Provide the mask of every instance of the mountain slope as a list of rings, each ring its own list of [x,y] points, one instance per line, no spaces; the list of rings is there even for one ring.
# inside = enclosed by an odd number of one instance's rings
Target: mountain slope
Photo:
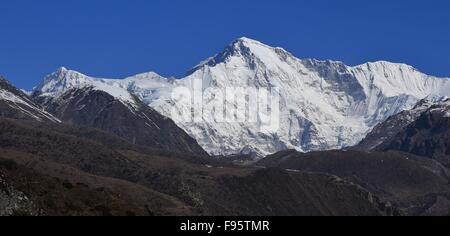
[[[406,110],[398,114],[388,118],[386,121],[379,124],[356,146],[352,148],[354,149],[368,151],[374,150],[380,145],[385,142],[387,142],[394,137],[404,129],[410,124],[417,120],[422,114],[424,112],[430,108],[433,104],[435,103],[427,99],[424,99],[417,104],[414,108],[410,110]]]
[[[376,147],[376,149],[384,151],[393,150],[403,151],[417,155],[432,158],[437,160],[444,164],[445,166],[450,167],[450,99],[449,99],[433,104],[427,109],[419,114],[419,116],[415,120],[411,122],[397,133]]]
[[[92,175],[68,166],[59,164],[50,160],[24,152],[0,149],[0,215],[45,216],[109,216],[113,215],[122,216],[149,215],[184,215],[190,213],[188,208],[172,197],[153,191],[142,186],[121,180]]]
[[[121,80],[95,79],[89,77],[76,75],[62,82],[56,82],[48,77],[37,90],[43,94],[63,93],[75,85],[87,83],[96,86],[109,86],[126,89],[163,115],[169,117],[190,135],[211,155],[255,154],[261,156],[287,149],[294,149],[305,152],[319,150],[336,149],[355,145],[362,140],[373,127],[395,114],[411,108],[420,100],[432,94],[439,96],[449,93],[450,80],[428,76],[408,65],[385,62],[377,62],[351,67],[340,62],[305,59],[298,59],[284,49],[271,47],[247,38],[242,38],[235,41],[218,54],[193,68],[186,77],[179,80],[167,80],[153,73],[144,74]],[[273,91],[275,106],[268,110],[263,102],[256,104],[252,102],[241,88]],[[226,122],[209,113],[221,108],[218,103],[224,105],[227,117],[244,117],[244,120],[235,120]],[[194,96],[200,92],[200,98],[185,97],[181,100],[173,97],[180,88]],[[266,120],[268,111],[275,112],[272,120]],[[257,101],[263,101],[266,97],[260,94]],[[226,97],[227,91],[239,92]],[[277,110],[277,99],[279,99],[279,114]],[[220,94],[225,96],[224,101],[220,99]],[[235,114],[233,110],[243,108]],[[199,103],[204,106],[198,108]]]
[[[48,113],[42,108],[31,100],[25,93],[17,89],[13,86],[4,78],[0,77],[0,117],[29,120],[35,120],[45,122],[53,122],[51,123],[59,122],[59,120]]]
[[[11,205],[17,203],[14,197],[18,195],[30,200],[17,205],[16,212],[29,214],[60,215],[188,215],[237,216],[316,215],[391,215],[399,213],[390,204],[382,201],[365,189],[335,177],[321,174],[301,173],[294,173],[273,169],[256,169],[213,164],[207,165],[190,162],[181,157],[171,158],[161,154],[138,152],[139,148],[123,140],[123,145],[104,145],[96,139],[107,134],[101,131],[91,130],[91,138],[73,135],[75,127],[60,123],[54,130],[45,125],[22,121],[0,118],[0,214],[11,214]],[[5,189],[10,190],[14,195],[3,194]],[[112,136],[108,139],[116,139]]]
[[[87,126],[97,128],[117,135],[134,144],[160,149],[169,150],[182,153],[189,153],[204,156],[209,155],[197,144],[198,143],[170,120],[144,104],[136,97],[130,94],[124,89],[92,81],[92,84],[86,82],[90,78],[80,79],[83,75],[63,69],[62,67],[49,81],[53,82],[51,89],[41,93],[34,93],[34,98],[51,113],[63,121],[72,124]],[[59,86],[67,86],[67,92],[61,93],[54,89]],[[69,84],[72,82],[80,82],[77,84]],[[75,77],[79,79],[72,79]]]
[[[284,151],[267,157],[258,162],[259,166],[274,167],[286,169],[293,171],[303,171],[324,173],[339,176],[339,177],[362,186],[381,198],[381,199],[392,203],[407,215],[449,215],[450,197],[450,186],[449,188],[450,173],[446,168],[434,160],[422,158],[404,153],[390,152],[385,153],[381,152],[370,153],[351,151],[339,151],[317,152],[305,154],[299,153],[295,151]]]

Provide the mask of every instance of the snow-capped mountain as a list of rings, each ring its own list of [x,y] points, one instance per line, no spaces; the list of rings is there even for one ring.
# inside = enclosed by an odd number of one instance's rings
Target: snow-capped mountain
[[[66,123],[97,128],[114,134],[134,144],[154,148],[168,150],[175,152],[188,153],[203,156],[209,155],[199,146],[197,142],[171,120],[149,107],[135,96],[129,93],[126,88],[132,87],[134,83],[146,83],[142,79],[148,78],[151,74],[137,76],[135,81],[122,80],[120,84],[115,84],[113,80],[98,80],[61,67],[57,72],[47,76],[39,91],[34,91],[33,98],[49,112]]]
[[[212,155],[229,155],[241,153],[252,153],[264,155],[287,149],[294,149],[305,152],[319,150],[336,149],[358,144],[373,127],[399,112],[410,109],[420,100],[432,94],[439,96],[449,94],[450,80],[426,75],[408,65],[385,62],[369,63],[353,67],[334,61],[321,61],[310,59],[298,59],[284,49],[272,47],[247,38],[240,38],[225,48],[222,52],[193,68],[186,77],[179,80],[167,80],[153,73],[144,74],[120,80],[95,79],[73,71],[62,69],[46,78],[36,91],[45,96],[54,96],[65,92],[72,88],[89,85],[110,93],[128,104],[129,98],[121,93],[128,91],[165,116],[172,118],[177,124],[198,141],[201,146]],[[263,90],[276,89],[279,101],[279,111],[277,115],[277,129],[263,129],[263,117],[259,112],[254,121],[225,122],[214,119],[205,119],[204,113],[217,94],[229,90],[238,90],[238,88],[253,88]],[[194,95],[200,86],[203,108],[195,111],[196,99],[180,100],[173,96],[176,88],[185,88]],[[248,98],[243,100],[227,97],[222,105],[233,108],[245,107],[246,117],[253,113],[253,105]],[[186,121],[184,114],[194,114],[204,112],[201,120]],[[179,114],[174,113],[174,109],[179,110]],[[121,92],[113,90],[122,88]]]
[[[0,117],[3,117],[16,119],[33,120],[43,122],[61,122],[56,118],[48,113],[42,108],[31,100],[23,91],[19,90],[12,85],[4,78],[0,77]]]
[[[90,87],[96,90],[105,92],[109,94],[122,102],[126,105],[131,107],[135,106],[135,101],[133,97],[127,90],[122,88],[119,86],[114,86],[107,83],[103,80],[97,79],[92,78],[77,72],[68,70],[62,66],[55,72],[45,77],[43,82],[38,87],[34,89],[32,96],[38,96],[42,98],[50,98],[52,99],[61,97],[65,93],[73,89],[79,89],[83,88]]]

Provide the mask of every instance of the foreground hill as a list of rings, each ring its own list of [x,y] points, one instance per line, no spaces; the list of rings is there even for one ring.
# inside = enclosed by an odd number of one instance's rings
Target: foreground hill
[[[381,152],[367,153],[355,151],[340,151],[316,152],[305,154],[299,153],[295,151],[285,151],[270,156],[258,162],[259,166],[276,167],[293,171],[302,171],[315,172],[335,175],[348,181],[359,184],[373,193],[381,197],[382,200],[391,202],[403,212],[409,215],[450,215],[450,196],[449,173],[447,169],[439,163],[430,159],[397,152]]]
[[[445,166],[450,167],[450,100],[432,106],[426,111],[420,114],[418,118],[399,132],[394,136],[377,147],[378,150],[397,150],[415,154],[420,156],[427,157],[440,161]]]
[[[10,150],[0,149],[0,215],[5,216],[12,215],[23,216],[104,216],[119,215],[123,216],[146,215],[183,215],[190,214],[189,209],[185,209],[182,203],[171,197],[130,182],[88,174],[77,169],[31,154]]]
[[[430,97],[419,102],[410,110],[406,110],[389,118],[375,127],[360,144],[347,151],[313,152],[315,153],[302,154],[292,151],[281,152],[270,156],[260,161],[258,165],[287,169],[318,172],[336,175],[352,182],[357,183],[379,196],[384,200],[392,202],[397,207],[407,214],[414,215],[450,215],[449,169],[450,163],[450,99],[440,97]]]
[[[450,167],[450,99],[446,98],[441,98],[437,100],[424,100],[418,103],[413,109],[405,111],[388,119],[387,121],[380,124],[358,145],[354,149],[369,151],[377,150],[382,151],[396,150],[434,159],[439,161],[445,166]]]
[[[100,136],[103,141],[106,133],[94,130],[79,132],[85,135],[75,136],[72,127],[64,128],[64,124],[50,130],[42,123],[38,125],[26,122],[1,118],[0,123],[0,153],[2,182],[8,191],[0,190],[0,206],[7,206],[0,210],[2,214],[83,215],[388,215],[397,214],[396,210],[363,188],[333,176],[318,174],[289,172],[277,169],[266,169],[235,167],[213,161],[202,163],[194,162],[180,154],[156,152],[139,147],[122,140],[122,145],[113,147],[96,140]],[[27,200],[17,205],[17,196]],[[110,135],[110,140],[121,140],[117,136]]]

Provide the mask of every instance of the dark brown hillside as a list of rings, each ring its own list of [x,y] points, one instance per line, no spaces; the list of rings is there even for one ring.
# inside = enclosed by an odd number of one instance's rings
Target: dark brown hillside
[[[35,96],[35,100],[47,109],[46,110],[66,123],[71,124],[97,128],[116,135],[126,140],[131,143],[152,148],[192,154],[198,156],[209,156],[198,144],[197,141],[192,138],[171,120],[161,115],[156,111],[144,104],[139,99],[135,97],[136,107],[131,107],[126,105],[107,93],[87,87],[82,89],[74,89],[69,91],[57,99]]]
[[[388,215],[397,214],[395,210],[372,194],[358,186],[328,175],[290,172],[279,170],[222,166],[217,163],[201,164],[178,157],[168,158],[161,154],[141,153],[138,148],[125,149],[128,144],[121,145],[119,150],[95,141],[63,133],[61,127],[53,130],[39,128],[17,120],[0,119],[0,147],[3,151],[3,159],[12,160],[22,167],[5,173],[12,177],[6,179],[9,186],[26,195],[32,200],[34,208],[43,209],[50,215],[110,215],[134,214],[139,215],[229,215]],[[21,185],[28,182],[19,176],[24,176],[33,181],[42,181],[46,184],[28,188]],[[100,195],[93,190],[101,191]],[[76,206],[69,205],[72,201]]]
[[[128,161],[125,156],[96,142],[90,140],[78,138],[77,137],[56,132],[46,129],[38,129],[29,124],[14,120],[4,119],[0,119],[0,148],[19,151],[46,158],[59,163],[72,166],[86,172],[109,177],[118,177],[131,180],[135,179],[134,173],[138,166]]]
[[[292,215],[299,216],[382,216],[399,215],[400,213],[388,203],[382,201],[377,197],[361,187],[334,176],[323,174],[300,172],[289,172],[279,169],[261,169],[247,176],[233,176],[231,175],[221,176],[219,180],[219,188],[208,188],[208,196],[214,204],[214,209],[232,211],[235,215],[239,212],[245,212],[245,215],[283,215],[288,216]]]
[[[450,214],[449,208],[450,204],[450,190],[448,170],[437,162],[426,158],[417,157],[404,153],[391,152],[383,153],[368,153],[353,151],[340,151],[318,152],[303,154],[293,151],[285,151],[268,157],[259,162],[258,165],[287,169],[325,173],[335,175],[360,185],[381,197],[383,200],[392,202],[406,213],[412,215],[442,214],[446,215]],[[436,209],[440,202],[447,202],[443,207]]]
[[[421,156],[432,158],[440,162],[447,167],[450,167],[450,119],[445,110],[443,111],[425,112],[414,122],[409,125],[391,139],[380,145],[377,149],[383,151],[392,150],[396,150],[410,153]]]
[[[0,200],[0,215],[41,215],[64,216],[71,215],[98,216],[119,215],[123,216],[144,215],[187,215],[192,213],[188,208],[178,201],[171,197],[148,189],[142,186],[121,180],[91,175],[67,166],[61,165],[51,161],[27,154],[14,151],[0,150],[0,199],[4,196],[3,202]],[[1,207],[1,202],[10,204],[10,207]]]

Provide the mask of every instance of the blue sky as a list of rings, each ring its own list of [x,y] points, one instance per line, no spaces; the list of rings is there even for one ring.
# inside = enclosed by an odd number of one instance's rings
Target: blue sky
[[[270,45],[283,47],[298,57],[341,60],[350,65],[360,64],[368,61],[385,60],[410,64],[426,73],[439,76],[450,76],[450,0],[419,0],[390,0],[364,1],[358,0],[237,0],[103,0],[6,0],[0,2],[0,72],[19,87],[29,89],[38,84],[45,75],[62,65],[96,77],[121,78],[142,72],[153,71],[163,75],[180,77],[193,66],[223,49],[231,41],[242,36],[250,37]]]

